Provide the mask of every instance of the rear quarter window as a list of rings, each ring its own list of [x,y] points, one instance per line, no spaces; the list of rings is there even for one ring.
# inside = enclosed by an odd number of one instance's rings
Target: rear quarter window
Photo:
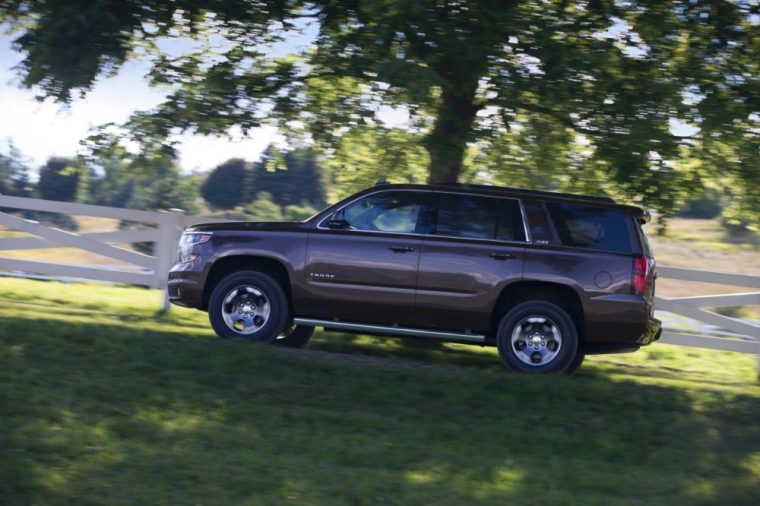
[[[596,250],[628,253],[632,251],[631,241],[626,221],[627,215],[620,210],[562,203],[547,203],[547,209],[561,241],[562,245]]]
[[[639,225],[638,229],[643,249],[645,256],[652,258],[655,256],[652,249],[651,244],[643,228],[643,225]]]

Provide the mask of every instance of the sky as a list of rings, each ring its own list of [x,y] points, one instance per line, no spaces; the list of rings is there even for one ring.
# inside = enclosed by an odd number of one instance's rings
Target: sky
[[[150,88],[145,77],[149,69],[148,62],[132,61],[126,63],[114,77],[101,79],[84,98],[76,98],[68,107],[49,100],[39,102],[32,91],[19,87],[17,73],[13,68],[21,59],[21,55],[12,49],[13,36],[0,35],[0,153],[7,152],[7,140],[11,141],[26,158],[29,166],[35,171],[51,156],[75,156],[80,148],[79,142],[87,136],[90,129],[106,123],[123,123],[136,111],[152,109],[162,101],[166,92]],[[234,132],[232,138],[185,135],[179,137],[179,163],[184,172],[207,171],[230,158],[257,160],[268,145],[282,140],[274,127],[262,127],[251,130],[245,137],[239,132]],[[275,55],[299,51],[310,45],[318,34],[316,24],[302,24],[297,32],[267,50]],[[409,120],[406,110],[386,107],[379,110],[379,118],[389,126],[402,126]],[[671,131],[677,135],[693,135],[697,130],[671,118]],[[189,42],[169,41],[162,50],[179,54],[189,47]],[[621,21],[615,21],[606,36],[618,37],[628,29]],[[647,51],[645,46],[628,48],[635,54]]]
[[[17,73],[12,69],[21,59],[21,55],[12,49],[12,37],[2,36],[0,40],[0,152],[7,152],[7,140],[11,140],[26,158],[32,168],[39,168],[50,156],[75,156],[80,148],[79,141],[87,137],[89,129],[108,122],[123,123],[135,111],[154,108],[162,101],[165,93],[148,87],[145,77],[150,67],[144,62],[128,62],[116,76],[101,80],[85,98],[76,100],[68,107],[50,101],[38,102],[33,92],[19,87]],[[272,127],[262,127],[251,131],[244,137],[238,134],[234,139],[188,135],[180,137],[180,165],[185,172],[196,170],[208,170],[232,157],[256,160],[267,145],[277,140],[277,131]]]

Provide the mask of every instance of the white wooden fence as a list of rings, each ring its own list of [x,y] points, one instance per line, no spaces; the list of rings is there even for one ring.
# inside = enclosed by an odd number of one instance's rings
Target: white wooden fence
[[[184,228],[200,221],[220,221],[212,219],[187,216],[180,210],[153,212],[0,195],[0,225],[36,236],[0,238],[0,250],[16,250],[73,247],[123,262],[128,265],[108,266],[77,265],[42,262],[11,258],[0,258],[0,270],[57,277],[75,278],[137,285],[165,290],[169,271],[174,263],[178,241]],[[142,224],[145,229],[83,234],[65,231],[3,212],[6,208],[60,213],[66,215],[87,216],[118,219]],[[149,255],[116,245],[148,241],[154,244],[154,255]],[[168,299],[164,297],[164,308],[169,309]]]
[[[187,216],[181,211],[151,212],[0,195],[0,224],[37,237],[0,238],[0,251],[62,247],[74,247],[125,262],[129,266],[117,268],[60,264],[8,258],[0,258],[0,271],[86,279],[145,286],[165,290],[168,273],[174,261],[178,242],[182,229],[198,222],[223,221],[196,216]],[[760,355],[760,325],[718,314],[702,309],[706,307],[718,308],[760,303],[760,277],[735,274],[703,271],[659,266],[659,278],[755,288],[751,293],[711,295],[666,299],[657,296],[656,309],[679,314],[736,333],[737,337],[711,337],[684,333],[664,332],[662,342],[678,345],[742,352]],[[146,229],[84,234],[77,234],[64,231],[2,212],[3,208],[52,212],[64,214],[112,218],[151,225]],[[154,255],[148,255],[115,245],[150,241],[155,244]],[[164,307],[168,309],[168,299],[164,296]]]
[[[672,298],[655,297],[655,306],[658,310],[679,314],[718,327],[745,337],[736,339],[729,339],[721,337],[709,337],[683,333],[665,332],[661,338],[662,342],[673,344],[741,352],[753,353],[760,356],[760,325],[708,311],[702,308],[715,308],[736,307],[760,303],[760,290],[752,292]],[[662,266],[657,267],[659,278],[675,279],[690,282],[700,282],[723,285],[746,287],[760,289],[760,277],[736,274],[696,270]],[[760,361],[757,368],[760,372]]]

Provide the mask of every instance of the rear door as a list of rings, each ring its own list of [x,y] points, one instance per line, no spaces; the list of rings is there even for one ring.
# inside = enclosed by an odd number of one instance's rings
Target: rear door
[[[489,329],[491,312],[501,290],[508,283],[522,278],[526,239],[526,232],[518,199],[453,193],[437,193],[433,207],[431,225],[424,239],[420,261],[416,304],[419,323],[426,327],[457,331],[485,332]]]
[[[310,235],[307,250],[305,270],[306,279],[303,316],[366,323],[408,325],[413,320],[416,283],[422,240],[424,197],[429,192],[409,190],[382,190],[360,197],[338,210],[336,217],[345,221],[345,228],[329,228],[327,219],[323,220]]]

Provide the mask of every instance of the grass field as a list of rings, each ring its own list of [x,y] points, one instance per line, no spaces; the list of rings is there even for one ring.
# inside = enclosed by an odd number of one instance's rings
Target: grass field
[[[268,346],[222,341],[212,336],[203,313],[178,309],[158,315],[159,292],[140,289],[0,279],[0,504],[341,504],[532,504],[755,505],[760,494],[760,394],[752,356],[655,345],[636,354],[592,357],[576,377],[526,377],[504,373],[492,350],[450,345],[434,349],[367,337],[318,334],[307,350],[291,352]]]

